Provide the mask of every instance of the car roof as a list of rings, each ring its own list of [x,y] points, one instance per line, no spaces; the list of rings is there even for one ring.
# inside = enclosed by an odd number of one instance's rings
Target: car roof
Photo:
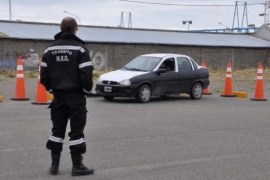
[[[166,53],[154,53],[150,54],[145,54],[141,56],[157,57],[162,58],[169,56],[177,56],[180,57],[178,56],[184,57],[188,57],[186,55],[180,54]]]

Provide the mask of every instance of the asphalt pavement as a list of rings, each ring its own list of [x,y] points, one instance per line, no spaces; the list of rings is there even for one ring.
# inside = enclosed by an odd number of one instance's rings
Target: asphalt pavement
[[[270,180],[270,101],[252,101],[248,98],[241,98],[221,97],[217,94],[203,96],[201,100],[192,100],[185,96],[164,98],[154,98],[150,103],[142,104],[132,99],[118,98],[111,102],[105,101],[102,97],[87,98],[88,120],[85,130],[85,138],[87,145],[87,152],[84,156],[84,165],[95,169],[95,174],[91,176],[79,177],[71,177],[71,162],[68,143],[68,135],[65,139],[59,174],[55,176],[48,175],[48,169],[50,165],[50,153],[45,147],[51,128],[50,113],[46,105],[34,105],[29,101],[12,101],[7,99],[0,104],[0,180],[11,180],[80,179],[103,180]]]

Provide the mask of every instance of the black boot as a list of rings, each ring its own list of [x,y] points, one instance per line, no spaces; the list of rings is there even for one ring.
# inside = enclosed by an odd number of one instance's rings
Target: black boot
[[[49,173],[52,175],[57,175],[59,167],[60,157],[60,155],[51,155],[52,160],[51,167],[49,169]]]
[[[72,156],[73,167],[72,168],[72,173],[71,171],[72,176],[77,176],[88,175],[92,175],[94,173],[94,169],[89,169],[85,166],[84,165],[82,162],[83,159],[81,155],[77,156]]]

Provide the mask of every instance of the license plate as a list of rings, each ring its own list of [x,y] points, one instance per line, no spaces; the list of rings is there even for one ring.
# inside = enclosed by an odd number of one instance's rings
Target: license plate
[[[112,87],[105,86],[104,88],[104,92],[112,92]]]

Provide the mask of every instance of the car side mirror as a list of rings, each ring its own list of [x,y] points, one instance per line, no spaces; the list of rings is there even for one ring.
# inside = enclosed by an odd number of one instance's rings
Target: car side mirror
[[[158,74],[165,73],[167,72],[165,68],[159,68],[157,71]]]

